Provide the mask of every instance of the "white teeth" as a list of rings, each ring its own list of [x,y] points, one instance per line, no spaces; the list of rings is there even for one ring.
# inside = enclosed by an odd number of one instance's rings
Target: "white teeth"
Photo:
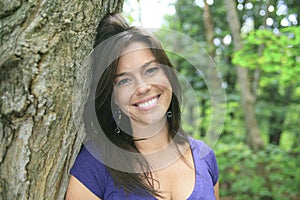
[[[139,104],[138,103],[138,107],[145,108],[150,106],[157,102],[158,98],[156,98],[158,97],[154,98],[146,102]]]

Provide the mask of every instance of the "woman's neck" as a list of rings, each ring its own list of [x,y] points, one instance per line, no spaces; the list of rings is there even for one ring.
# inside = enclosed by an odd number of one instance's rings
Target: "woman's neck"
[[[142,153],[150,153],[155,152],[163,148],[168,145],[170,141],[169,130],[168,122],[167,121],[165,117],[164,119],[148,125],[137,125],[133,123],[132,122],[132,126],[133,136],[134,142],[138,150]]]

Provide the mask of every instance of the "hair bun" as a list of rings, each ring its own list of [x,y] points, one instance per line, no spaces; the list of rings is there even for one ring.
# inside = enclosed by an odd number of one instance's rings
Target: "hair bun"
[[[117,13],[108,13],[110,14],[106,14],[102,20],[100,22],[96,30],[96,36],[94,44],[94,48],[95,47],[103,41],[115,35],[124,31],[128,30],[130,27],[126,21],[121,14]]]

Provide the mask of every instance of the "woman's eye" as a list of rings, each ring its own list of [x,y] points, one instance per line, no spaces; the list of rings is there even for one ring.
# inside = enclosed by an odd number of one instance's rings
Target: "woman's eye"
[[[120,80],[115,84],[118,86],[122,86],[127,84],[131,81],[130,80],[129,78],[125,78]]]
[[[156,72],[159,68],[157,67],[152,67],[146,70],[145,71],[145,75],[150,75]]]

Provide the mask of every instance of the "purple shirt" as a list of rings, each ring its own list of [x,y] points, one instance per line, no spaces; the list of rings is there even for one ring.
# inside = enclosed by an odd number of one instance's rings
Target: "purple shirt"
[[[152,196],[145,197],[134,194],[130,194],[126,196],[124,190],[118,187],[115,187],[114,182],[107,169],[103,163],[98,160],[83,146],[79,154],[78,155],[74,164],[70,171],[71,174],[75,177],[82,183],[92,192],[102,200],[120,200],[124,199],[135,200],[155,200],[156,198]],[[215,199],[214,194],[214,187],[218,180],[218,169],[215,155],[211,148],[202,141],[190,138],[190,144],[194,161],[196,172],[196,179],[194,189],[192,193],[188,198],[188,200],[197,200],[204,199],[206,200]]]

